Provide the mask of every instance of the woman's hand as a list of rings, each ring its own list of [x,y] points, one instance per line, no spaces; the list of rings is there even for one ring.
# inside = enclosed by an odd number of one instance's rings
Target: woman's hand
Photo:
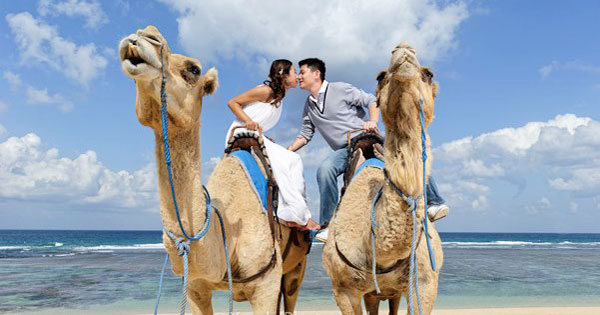
[[[262,130],[262,127],[257,123],[251,120],[247,122],[246,121],[245,128],[249,130],[258,131]]]

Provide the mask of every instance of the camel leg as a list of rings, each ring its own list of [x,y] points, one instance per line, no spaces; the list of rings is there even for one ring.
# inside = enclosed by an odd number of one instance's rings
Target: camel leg
[[[332,288],[336,303],[340,309],[340,310],[343,315],[362,315],[361,301],[360,297],[360,293],[348,290],[343,290],[335,286]]]
[[[367,311],[367,314],[372,315],[377,315],[379,312],[379,299],[373,295],[371,294],[365,294],[363,298],[364,298],[365,307]]]
[[[389,315],[397,315],[398,313],[401,296],[397,297],[396,297],[389,299]]]
[[[421,290],[421,300],[422,314],[427,315],[431,314],[437,295],[437,290]],[[413,314],[419,314],[416,293],[413,297]],[[407,314],[410,314],[410,306],[407,306]],[[405,296],[407,300],[408,304],[408,296]]]
[[[255,287],[252,293],[249,297],[249,301],[252,307],[253,314],[264,315],[275,315],[277,312],[278,301],[280,293],[280,287],[282,278],[280,265],[276,266],[262,278],[256,281]]]
[[[296,305],[297,299],[299,294],[300,286],[303,280],[307,260],[305,256],[298,264],[295,268],[283,275],[282,280],[282,293],[284,301],[284,306],[285,314],[289,313],[293,314]]]
[[[197,315],[206,315],[213,314],[212,301],[211,302],[212,296],[212,290],[194,290],[188,287],[188,292],[187,296],[192,312],[192,314]]]

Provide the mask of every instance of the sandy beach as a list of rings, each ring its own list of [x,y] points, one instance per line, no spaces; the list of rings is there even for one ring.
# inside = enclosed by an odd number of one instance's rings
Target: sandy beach
[[[432,315],[595,315],[600,314],[600,307],[529,307],[527,308],[485,308],[463,309],[441,309],[432,311]],[[337,315],[342,314],[338,311],[330,310],[324,311],[301,311],[295,312],[295,315]],[[253,313],[249,312],[237,312],[233,314],[244,315],[249,315]],[[383,310],[378,314],[388,314],[387,310]],[[228,313],[214,313],[217,315]],[[399,314],[404,314],[402,310]],[[175,313],[167,315],[176,315]]]

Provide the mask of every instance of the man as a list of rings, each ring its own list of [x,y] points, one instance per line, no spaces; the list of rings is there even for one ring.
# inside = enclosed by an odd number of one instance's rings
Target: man
[[[327,226],[337,206],[339,199],[337,179],[345,170],[348,162],[347,143],[347,132],[356,129],[372,130],[376,129],[379,118],[379,112],[375,96],[365,92],[349,84],[341,82],[329,82],[324,79],[326,70],[324,62],[316,58],[309,58],[299,62],[300,72],[299,78],[300,88],[306,90],[310,93],[305,103],[303,114],[303,124],[299,135],[287,149],[296,151],[308,143],[312,139],[316,127],[333,150],[317,169],[317,181],[320,193],[320,225],[325,228],[317,234],[316,238],[322,241],[326,241],[328,232]],[[437,188],[431,179],[427,187],[428,199],[428,215],[432,221],[440,219],[447,215],[449,209],[437,192]],[[366,116],[365,107],[368,112],[368,120]]]

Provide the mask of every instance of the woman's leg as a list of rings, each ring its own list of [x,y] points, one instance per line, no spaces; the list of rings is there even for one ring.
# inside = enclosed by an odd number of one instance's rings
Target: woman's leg
[[[279,196],[278,215],[282,220],[296,223],[302,226],[306,225],[311,217],[306,201],[305,192],[305,184],[303,174],[303,166],[302,161],[299,155],[280,146],[265,138],[265,143],[273,171],[273,175],[277,183],[279,190]]]

